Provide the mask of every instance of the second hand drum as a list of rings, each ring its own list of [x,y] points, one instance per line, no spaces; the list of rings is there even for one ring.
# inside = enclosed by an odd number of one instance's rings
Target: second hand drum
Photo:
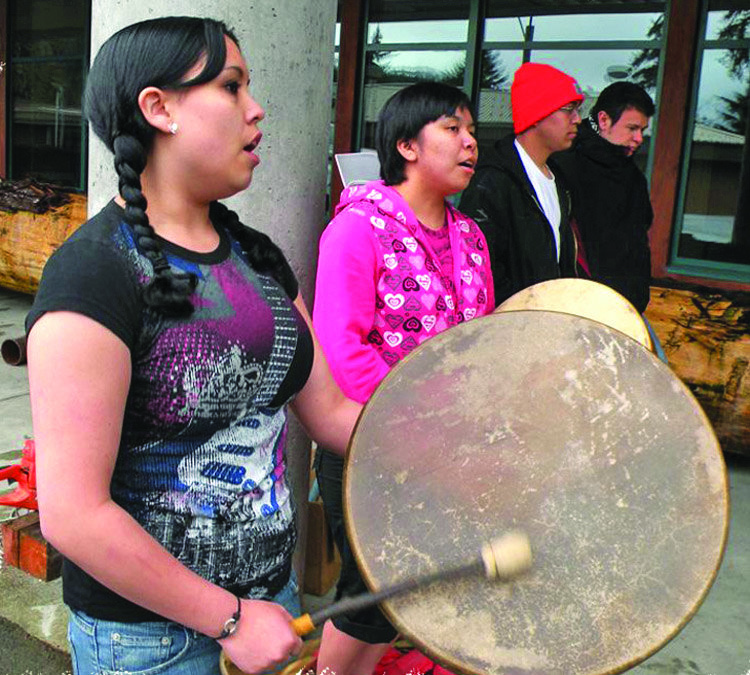
[[[608,286],[591,280],[578,278],[559,278],[541,282],[525,288],[512,295],[496,308],[496,312],[524,310],[542,310],[555,311],[572,314],[597,321],[622,332],[641,343],[646,348],[653,351],[654,345],[645,322],[634,306],[623,296]]]
[[[535,558],[530,572],[504,586],[475,577],[439,583],[384,602],[384,609],[396,628],[437,661],[456,671],[486,675],[601,675],[620,672],[643,660],[672,638],[694,614],[715,578],[726,543],[728,519],[727,475],[716,437],[697,402],[669,368],[632,339],[595,321],[557,312],[519,311],[496,314],[462,324],[425,342],[387,376],[365,407],[350,445],[344,484],[348,533],[366,582],[372,590],[458,562],[499,531],[518,529],[528,533]]]

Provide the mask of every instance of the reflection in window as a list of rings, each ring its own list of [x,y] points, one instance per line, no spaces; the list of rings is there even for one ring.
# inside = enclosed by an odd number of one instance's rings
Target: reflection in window
[[[432,0],[413,0],[407,3],[400,0],[370,0],[369,7],[364,69],[364,85],[362,93],[358,144],[360,148],[373,148],[374,126],[381,108],[391,95],[408,84],[429,80],[437,80],[461,87],[465,85],[470,6],[477,0],[452,0],[450,4],[436,3]]]
[[[707,42],[702,53],[693,127],[686,152],[687,162],[684,175],[683,196],[678,223],[677,256],[682,259],[750,265],[750,143],[750,69],[747,26],[750,22],[750,10],[710,11],[707,18],[707,35],[723,41],[737,37],[737,48],[729,49]]]
[[[628,79],[639,83],[653,95],[656,91],[658,70],[664,27],[664,13],[643,12],[628,14],[574,14],[551,16],[488,18],[485,22],[485,44],[500,43],[517,42],[523,50],[523,60],[547,63],[573,75],[589,94],[598,92],[615,80]],[[552,50],[550,42],[567,42],[566,46]],[[602,47],[601,41],[611,42],[613,46]],[[587,46],[587,41],[600,41],[595,45]]]
[[[485,40],[491,41],[523,39],[525,35],[530,35],[530,39],[538,41],[555,40],[573,40],[577,42],[589,40],[649,40],[648,33],[653,23],[660,15],[652,12],[641,12],[625,14],[566,14],[547,16],[532,16],[505,18],[488,18],[485,24]]]
[[[418,81],[433,80],[445,82],[459,87],[463,82],[465,67],[465,51],[409,51],[407,52],[368,52],[368,57],[365,76],[362,147],[370,148],[374,147],[374,128],[379,113],[388,98],[407,85]]]
[[[370,24],[368,28],[368,44],[387,43],[427,43],[466,42],[468,30],[468,21],[453,20],[455,21],[407,21]]]
[[[50,0],[30,0],[11,4],[12,31],[10,35],[10,107],[9,178],[32,177],[69,187],[84,188],[83,157],[85,139],[81,113],[81,102],[87,50],[87,21],[88,3],[82,0],[61,3]]]
[[[612,49],[604,50],[597,49],[593,50],[536,50],[532,52],[533,60],[549,64],[571,75],[576,79],[588,98],[596,98],[599,92],[617,78],[613,78],[612,73],[621,73],[625,75],[629,72],[628,65],[639,55],[639,50],[616,50]],[[655,80],[651,86],[656,86]]]
[[[465,69],[465,51],[409,51],[407,52],[369,52],[366,64],[366,83],[391,83],[395,82],[408,83],[426,80],[442,81],[459,87],[462,83]]]
[[[750,18],[747,10],[732,10],[730,11],[709,11],[707,15],[706,38],[708,40],[723,39],[721,38],[733,39],[750,38]]]
[[[491,50],[483,52],[480,90],[477,114],[479,122],[478,137],[480,147],[495,140],[512,131],[512,118],[510,94],[510,87],[515,70],[521,65],[524,54],[519,50]],[[530,60],[545,63],[560,69],[576,78],[586,97],[580,112],[585,116],[598,97],[599,92],[614,80],[611,74],[628,72],[628,65],[640,54],[638,50],[595,49],[591,50],[530,50]],[[650,148],[650,132],[634,159],[641,169],[645,170]],[[653,94],[656,84],[656,80],[644,84]]]
[[[489,145],[494,141],[512,131],[513,126],[510,96],[510,88],[514,73],[520,66],[522,62],[522,52],[509,50],[488,50],[482,52],[480,80],[481,83],[477,108],[477,138],[480,148]]]
[[[485,41],[489,42],[512,41],[522,41],[526,38],[529,27],[533,28],[533,22],[532,17],[526,16],[517,16],[519,17],[487,18],[485,21]],[[533,38],[529,32],[529,39]]]
[[[477,6],[480,0],[455,0],[450,3],[437,3],[432,0],[370,0],[360,143],[360,147],[372,146],[372,128],[381,106],[393,92],[406,83],[423,80],[439,80],[464,87],[476,100],[479,147],[511,131],[510,86],[514,73],[523,61],[532,60],[551,64],[576,77],[587,95],[589,107],[603,88],[617,79],[633,79],[654,95],[663,40],[663,13],[653,11],[667,4],[656,0],[629,0],[624,4],[591,0],[567,3],[568,13],[562,14],[559,0],[536,0],[532,3],[513,0],[486,0],[483,30],[472,31],[469,19],[471,6]],[[479,55],[477,72],[465,72],[466,54],[472,54],[474,48]],[[469,41],[474,33],[478,36],[475,44]]]
[[[623,14],[572,14],[564,15],[487,18],[485,25],[485,41],[504,41],[524,39],[539,41],[599,41],[644,40],[651,39],[648,31],[661,14],[643,12]]]
[[[485,22],[478,103],[478,135],[480,148],[512,131],[510,87],[515,70],[525,61],[539,62],[554,66],[576,78],[586,96],[581,112],[585,116],[601,91],[612,82],[625,79],[638,82],[654,96],[657,86],[658,69],[663,42],[664,14],[652,11],[659,3],[650,3],[646,8],[642,2],[628,3],[629,13],[576,13],[572,4],[569,14],[544,14],[545,6],[553,13],[559,3],[543,1],[533,4],[539,15],[515,15],[519,6],[529,9],[529,4],[509,3],[504,0],[489,0]],[[646,168],[650,145],[647,139],[635,160],[642,169]],[[598,3],[591,2],[587,9]]]

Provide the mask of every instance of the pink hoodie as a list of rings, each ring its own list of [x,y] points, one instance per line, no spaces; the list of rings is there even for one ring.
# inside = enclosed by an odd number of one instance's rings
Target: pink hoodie
[[[436,255],[410,207],[394,188],[375,180],[367,185],[353,186],[344,191],[333,218],[321,237],[313,317],[314,327],[336,381],[347,396],[364,404],[393,365],[426,339],[456,324],[491,312],[494,307],[493,287],[486,241],[477,225],[446,202],[446,218],[453,258],[454,278],[449,280],[442,272]],[[450,280],[457,291],[450,289]]]

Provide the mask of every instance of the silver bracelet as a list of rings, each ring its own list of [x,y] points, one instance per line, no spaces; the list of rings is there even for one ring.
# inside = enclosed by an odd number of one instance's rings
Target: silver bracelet
[[[239,596],[237,598],[237,610],[224,624],[221,634],[215,639],[220,640],[224,639],[234,634],[241,616],[241,600]]]

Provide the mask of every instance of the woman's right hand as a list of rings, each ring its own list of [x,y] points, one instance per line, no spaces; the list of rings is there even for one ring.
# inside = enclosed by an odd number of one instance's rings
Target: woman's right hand
[[[291,627],[292,617],[282,606],[272,602],[242,599],[241,604],[241,615],[236,631],[230,636],[218,642],[233,664],[246,673],[251,674],[267,671],[284,663],[292,657],[298,655],[302,647],[302,642]]]

